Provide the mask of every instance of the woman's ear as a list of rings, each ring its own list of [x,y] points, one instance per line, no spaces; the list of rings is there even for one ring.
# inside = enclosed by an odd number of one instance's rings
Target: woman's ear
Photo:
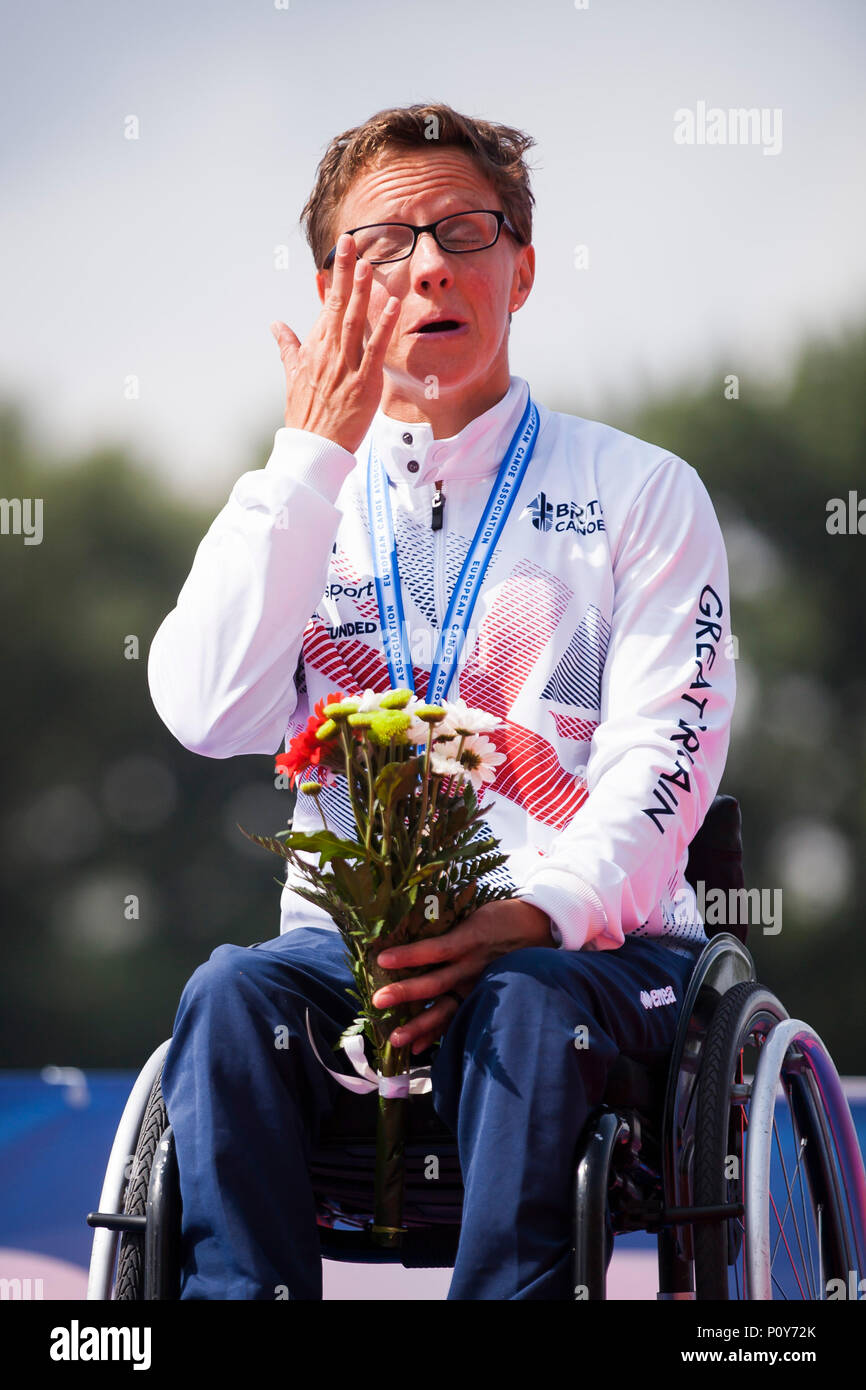
[[[517,310],[528,297],[534,282],[535,270],[535,255],[534,246],[530,245],[522,248],[512,287],[512,293],[519,298],[512,306],[512,311]]]

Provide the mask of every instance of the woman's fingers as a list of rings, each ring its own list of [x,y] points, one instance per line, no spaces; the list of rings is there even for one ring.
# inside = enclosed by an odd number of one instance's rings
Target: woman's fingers
[[[348,233],[343,233],[338,240],[331,284],[327,293],[324,308],[326,330],[338,344],[342,334],[343,316],[353,288],[354,270],[357,263],[354,240]]]
[[[363,336],[366,323],[372,278],[372,268],[368,262],[358,259],[354,265],[352,291],[342,319],[341,336],[341,351],[348,362],[356,369],[360,366],[364,351]]]
[[[388,983],[375,992],[371,1000],[376,1008],[384,1009],[415,1001],[434,998],[455,986],[466,974],[466,962],[448,968]]]
[[[376,317],[365,345],[374,268],[358,258],[353,236],[345,232],[339,237],[330,284],[324,294],[324,306],[312,331],[302,345],[287,324],[275,323],[271,330],[277,340],[286,375],[285,425],[320,435],[354,453],[367,432],[382,398],[386,353],[399,317],[400,300],[392,295]]]
[[[427,938],[400,946],[387,948],[377,956],[377,964],[384,969],[402,969],[450,960],[457,956],[464,956],[478,944],[478,932],[474,922],[475,912],[458,925],[440,936]]]
[[[395,1030],[390,1036],[391,1043],[396,1046],[405,1046],[411,1043],[413,1053],[418,1053],[442,1035],[445,1023],[456,1014],[459,1007],[457,999],[450,993],[439,997],[431,1006],[405,1025]]]
[[[371,333],[366,345],[364,366],[372,372],[381,372],[389,343],[399,315],[401,301],[395,296],[391,295]]]
[[[289,370],[294,363],[295,357],[301,346],[300,341],[288,325],[279,321],[274,321],[270,326],[270,330],[277,343],[284,366]]]

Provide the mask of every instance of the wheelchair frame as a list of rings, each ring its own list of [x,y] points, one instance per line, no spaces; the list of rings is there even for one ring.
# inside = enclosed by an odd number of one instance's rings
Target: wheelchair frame
[[[819,1159],[807,1171],[811,1201],[818,1206],[820,1289],[825,1289],[821,1211],[825,1204],[834,1223],[829,1246],[836,1264],[866,1275],[866,1176],[850,1111],[829,1053],[814,1030],[800,1020],[789,1020],[779,1001],[751,1082],[733,1077],[720,1088],[739,1115],[749,1103],[749,1158],[739,1198],[727,1188],[720,1201],[696,1202],[693,1177],[700,1116],[701,1064],[721,1001],[735,989],[760,991],[752,958],[743,941],[727,931],[713,934],[692,971],[669,1059],[653,1067],[620,1054],[609,1073],[604,1098],[588,1117],[575,1161],[573,1247],[575,1299],[604,1300],[610,1255],[607,1233],[641,1230],[657,1234],[660,1299],[695,1299],[695,1266],[696,1228],[735,1235],[744,1257],[743,1298],[771,1299],[773,1278],[769,1237],[770,1169],[774,1111],[780,1080],[796,1091],[796,1112]],[[325,1258],[358,1262],[400,1262],[406,1267],[451,1267],[456,1257],[463,1192],[455,1138],[434,1113],[430,1095],[414,1098],[408,1112],[403,1246],[396,1250],[379,1249],[370,1240],[375,1113],[368,1100],[342,1091],[314,1152],[311,1173],[317,1204],[321,1253]],[[94,1232],[87,1299],[110,1300],[119,1236],[129,1248],[139,1246],[143,1273],[122,1296],[165,1301],[179,1298],[181,1202],[173,1135],[162,1106],[159,1079],[170,1038],[153,1052],[135,1082],[117,1129],[97,1210],[86,1217]],[[690,849],[688,880],[707,879],[710,887],[743,886],[739,807],[733,797],[717,797]],[[126,1210],[132,1181],[129,1157],[138,1154],[143,1124],[150,1117],[146,1175],[139,1173],[137,1211]],[[433,1155],[446,1178],[432,1185],[422,1171]]]

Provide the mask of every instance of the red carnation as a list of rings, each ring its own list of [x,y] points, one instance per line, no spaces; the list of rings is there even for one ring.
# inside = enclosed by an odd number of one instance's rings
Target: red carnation
[[[315,704],[314,709],[320,723],[325,722],[326,718],[324,711],[325,706],[335,703],[341,703],[345,697],[342,692],[338,692],[327,695],[327,698],[323,697]]]
[[[340,701],[345,697],[339,692],[322,698],[315,704],[315,713],[309,717],[306,728],[291,740],[286,751],[275,758],[275,771],[288,774],[290,787],[294,787],[308,767],[322,765],[322,759],[333,747],[334,739],[320,740],[316,737],[317,731],[326,720],[323,709],[326,705]]]

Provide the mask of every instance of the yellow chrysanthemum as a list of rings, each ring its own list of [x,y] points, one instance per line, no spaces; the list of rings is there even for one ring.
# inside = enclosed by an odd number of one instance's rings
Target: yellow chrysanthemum
[[[406,731],[410,726],[412,721],[410,716],[398,710],[381,710],[372,713],[369,729],[371,740],[380,745],[387,745],[393,740],[400,742],[406,742]]]
[[[346,716],[358,710],[358,699],[347,699],[342,701],[333,703],[325,706],[323,711],[326,716],[331,719],[335,719]]]
[[[399,688],[387,692],[381,697],[380,706],[381,709],[403,709],[409,702],[412,698],[413,692],[407,688]]]
[[[424,722],[434,724],[440,721],[445,717],[446,713],[445,709],[441,706],[425,704],[418,704],[412,711],[413,716]]]

